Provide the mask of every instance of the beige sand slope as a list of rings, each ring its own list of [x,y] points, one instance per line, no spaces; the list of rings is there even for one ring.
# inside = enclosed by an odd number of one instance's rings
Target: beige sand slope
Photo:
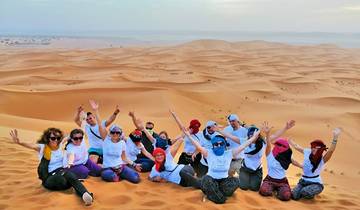
[[[34,142],[42,130],[50,126],[56,126],[68,131],[76,126],[72,121],[75,108],[82,103],[88,108],[87,99],[92,98],[100,101],[102,118],[111,114],[116,104],[120,104],[121,112],[116,122],[122,125],[128,133],[133,127],[127,114],[128,110],[134,110],[145,119],[156,122],[156,130],[168,130],[172,137],[178,133],[174,122],[169,118],[168,109],[174,108],[185,122],[197,116],[202,122],[211,119],[226,124],[224,116],[232,112],[238,113],[241,118],[249,124],[259,124],[266,119],[277,128],[281,127],[287,119],[295,119],[298,125],[287,134],[304,146],[315,137],[330,141],[332,127],[339,126],[344,128],[337,150],[323,175],[326,186],[324,192],[313,201],[281,202],[273,198],[263,198],[256,193],[237,190],[234,196],[224,205],[216,205],[208,201],[202,202],[202,192],[169,184],[152,183],[146,180],[146,174],[142,175],[143,180],[138,186],[126,182],[116,183],[104,183],[98,178],[91,178],[84,183],[95,195],[95,204],[88,209],[265,209],[317,209],[360,209],[360,170],[359,166],[360,134],[360,50],[341,49],[331,45],[307,46],[292,46],[278,43],[256,42],[244,42],[234,43],[212,40],[200,40],[178,46],[166,47],[105,49],[99,50],[10,49],[1,50],[0,59],[0,209],[82,209],[81,201],[69,192],[50,192],[42,188],[36,174],[37,159],[36,154],[11,143],[7,133],[11,127],[19,128],[21,138],[29,142]],[[288,174],[291,186],[296,184],[300,171],[291,166]],[[296,159],[301,160],[300,155],[296,154]]]

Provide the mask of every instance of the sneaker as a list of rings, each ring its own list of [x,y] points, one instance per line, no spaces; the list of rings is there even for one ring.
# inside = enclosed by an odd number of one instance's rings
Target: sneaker
[[[93,201],[93,197],[92,196],[89,192],[85,192],[82,196],[82,200],[83,200],[86,206],[90,206],[91,205]]]

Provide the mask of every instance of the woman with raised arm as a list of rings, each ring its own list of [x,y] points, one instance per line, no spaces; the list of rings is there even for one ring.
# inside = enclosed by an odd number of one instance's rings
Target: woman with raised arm
[[[270,132],[272,128],[270,128],[267,122],[264,122],[263,127],[264,131],[266,135],[266,147],[265,151],[266,157],[267,162],[268,174],[265,178],[260,188],[259,193],[264,196],[272,196],[275,191],[277,198],[283,201],[287,201],[291,199],[291,190],[288,181],[286,177],[286,171],[291,163],[292,164],[302,169],[302,165],[300,164],[292,158],[292,151],[287,140],[276,135],[280,133],[279,130],[275,135],[275,137],[270,137]],[[274,142],[274,146],[272,149],[272,142]]]
[[[201,185],[201,189],[208,199],[215,203],[220,204],[225,203],[227,197],[232,196],[235,191],[238,187],[238,179],[234,177],[229,177],[228,172],[230,168],[231,160],[236,156],[255,140],[256,140],[260,132],[259,130],[254,133],[253,137],[243,144],[238,147],[234,149],[227,149],[225,137],[221,135],[216,135],[211,139],[212,147],[211,149],[207,149],[201,146],[199,142],[195,140],[182,124],[180,120],[174,112],[172,112],[173,117],[185,134],[196,148],[207,160],[208,166],[208,170],[207,174],[202,178]]]
[[[294,200],[298,200],[302,198],[307,199],[312,199],[323,191],[324,187],[322,180],[320,175],[324,168],[325,163],[327,163],[331,158],[336,148],[337,141],[341,131],[340,127],[333,130],[333,139],[331,145],[329,149],[325,145],[322,140],[315,140],[310,143],[310,148],[304,148],[300,146],[293,141],[289,140],[290,145],[298,151],[304,154],[303,167],[303,174],[301,178],[296,186],[292,191],[292,197]],[[323,156],[323,152],[328,149],[328,151]]]
[[[67,142],[65,149],[65,154],[64,159],[65,157],[66,167],[69,169],[67,170],[72,172],[80,179],[85,179],[89,176],[87,175],[99,177],[101,172],[101,167],[92,161],[88,157],[88,153],[87,148],[83,140],[84,134],[83,130],[79,129],[74,129],[70,132],[70,136],[63,141]]]
[[[106,137],[105,130],[107,128],[113,123],[117,116],[120,111],[118,106],[116,106],[114,113],[106,120],[101,121],[100,115],[98,110],[99,106],[94,100],[89,100],[90,105],[93,111],[94,112],[86,112],[86,122],[84,128],[86,135],[88,139],[89,147],[88,151],[89,155],[89,159],[95,163],[102,164],[102,157],[103,153],[102,149],[103,143],[103,139]],[[75,123],[80,127],[82,127],[82,123],[80,115],[84,112],[84,108],[80,105],[77,109],[74,119]],[[99,125],[102,125],[102,129],[100,129]]]
[[[47,189],[56,191],[61,190],[65,190],[73,187],[78,195],[80,196],[86,205],[91,205],[93,201],[93,196],[77,178],[76,175],[71,172],[67,171],[63,168],[64,164],[63,156],[63,152],[61,147],[61,143],[63,139],[63,133],[60,129],[54,128],[47,128],[39,139],[36,144],[21,142],[18,136],[18,131],[15,129],[10,131],[10,135],[14,143],[18,144],[26,148],[31,149],[35,151],[39,154],[40,163],[38,167],[38,176],[42,181],[42,185]]]
[[[239,181],[239,186],[242,190],[246,190],[259,191],[260,187],[263,177],[262,162],[261,160],[265,150],[266,146],[266,142],[264,137],[260,135],[255,142],[249,145],[244,151],[244,158],[242,163],[242,167],[240,168]],[[291,120],[286,123],[284,128],[280,130],[270,137],[269,141],[272,141],[294,126],[296,121]],[[248,138],[252,137],[254,132],[259,129],[255,126],[249,126],[247,134]],[[265,126],[262,130],[266,130]]]
[[[101,174],[102,179],[109,182],[117,182],[121,180],[121,179],[125,179],[133,183],[140,183],[140,175],[134,170],[141,171],[141,166],[133,161],[129,160],[126,154],[126,147],[125,136],[121,128],[113,123],[109,130],[109,135],[107,135],[104,141],[103,148],[103,170]],[[129,167],[130,164],[133,168]]]

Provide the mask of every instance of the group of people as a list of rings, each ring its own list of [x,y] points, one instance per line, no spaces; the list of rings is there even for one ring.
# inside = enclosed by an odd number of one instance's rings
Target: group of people
[[[150,122],[145,123],[132,112],[128,112],[135,129],[127,136],[119,125],[113,124],[120,110],[117,106],[114,112],[107,120],[101,120],[98,103],[90,99],[91,112],[85,112],[81,105],[77,110],[73,121],[80,127],[73,129],[67,137],[59,128],[47,128],[35,145],[20,140],[16,129],[10,131],[11,138],[17,144],[36,151],[39,155],[40,162],[38,168],[38,174],[43,186],[50,190],[63,190],[73,187],[86,205],[91,205],[93,201],[93,194],[87,190],[81,181],[89,176],[101,177],[106,182],[117,182],[123,179],[135,184],[140,182],[139,173],[149,172],[149,180],[156,182],[171,182],[186,187],[200,188],[207,198],[217,204],[225,203],[228,197],[232,195],[237,189],[257,191],[263,196],[270,196],[274,194],[281,200],[286,201],[292,199],[297,200],[302,198],[309,199],[322,192],[324,186],[320,175],[335,150],[338,138],[341,132],[339,128],[334,129],[330,148],[321,140],[310,141],[310,148],[303,148],[292,140],[282,137],[286,131],[295,126],[295,121],[291,120],[287,122],[283,128],[271,134],[272,127],[266,121],[259,127],[252,125],[248,126],[242,123],[236,114],[229,114],[227,127],[222,127],[214,121],[208,121],[204,129],[200,131],[201,123],[197,118],[190,121],[189,126],[185,126],[174,111],[169,111],[181,132],[177,137],[171,139],[165,130],[158,133],[154,132],[154,123]],[[291,189],[286,176],[286,172],[291,164],[302,169],[302,176],[297,185]],[[302,164],[292,159],[292,148],[302,153],[304,157]],[[267,164],[267,175],[263,180],[262,157],[265,153]],[[175,162],[174,158],[182,144],[184,144],[179,160]],[[84,141],[85,133],[88,139],[89,149]]]

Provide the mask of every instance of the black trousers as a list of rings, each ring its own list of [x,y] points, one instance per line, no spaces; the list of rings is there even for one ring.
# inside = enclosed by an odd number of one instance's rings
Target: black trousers
[[[201,183],[199,179],[195,177],[195,173],[193,168],[189,165],[185,165],[180,171],[180,176],[181,178],[180,185],[186,187],[193,187],[199,189],[200,189],[200,185]]]
[[[73,187],[78,195],[81,196],[86,192],[88,192],[84,185],[77,179],[76,175],[71,172],[66,171],[63,169],[59,169],[54,172],[50,173],[46,180],[42,183],[45,188],[56,191],[69,189],[69,188]]]
[[[217,204],[224,204],[227,198],[225,197],[229,197],[232,196],[235,191],[238,187],[238,179],[234,177],[229,177],[222,179],[215,179],[208,175],[207,175],[202,178],[201,185],[201,189],[208,199],[212,201]]]

